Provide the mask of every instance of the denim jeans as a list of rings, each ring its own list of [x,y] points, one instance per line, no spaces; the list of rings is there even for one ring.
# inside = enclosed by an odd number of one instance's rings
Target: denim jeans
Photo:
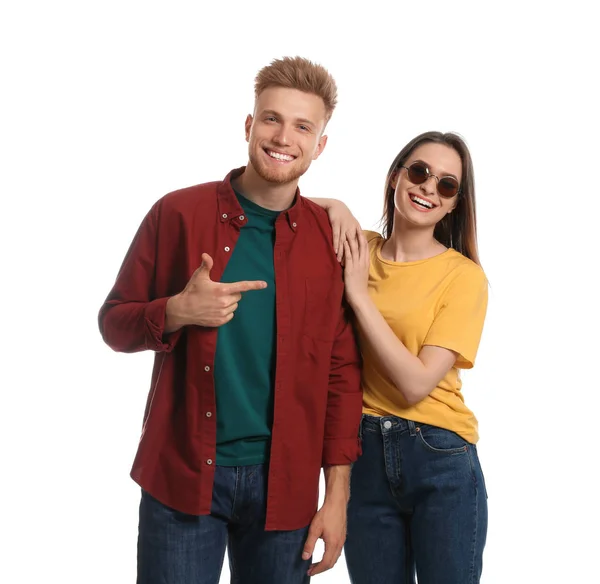
[[[482,570],[482,557],[487,533],[487,494],[476,448],[453,432],[436,427],[391,416],[380,418],[364,415],[362,423],[363,454],[353,466],[351,478],[351,495],[348,512],[348,532],[344,551],[352,584],[414,584],[416,572],[419,584],[475,584],[479,582]]]
[[[267,471],[264,464],[238,467],[216,466],[211,513],[206,516],[187,515],[165,506],[142,490],[138,545],[138,584],[218,584],[227,546],[232,584],[304,584],[310,582],[307,573],[312,560],[302,560],[301,556],[309,527],[292,531],[265,531]]]

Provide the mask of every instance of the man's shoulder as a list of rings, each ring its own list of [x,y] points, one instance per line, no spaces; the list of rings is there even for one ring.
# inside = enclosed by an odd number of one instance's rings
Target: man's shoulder
[[[331,226],[327,212],[320,206],[309,199],[301,196],[301,203],[303,207],[303,212],[306,212],[308,216],[313,217],[320,227],[324,227],[326,230],[331,231]]]
[[[183,208],[200,203],[216,200],[217,190],[223,181],[213,181],[182,188],[172,191],[163,196],[158,202],[164,208]]]
[[[164,195],[155,201],[150,210],[148,216],[151,220],[162,223],[166,221],[169,223],[179,217],[186,217],[193,216],[195,211],[200,207],[209,211],[217,206],[217,195],[218,187],[223,183],[220,181],[214,181],[195,185],[174,190]]]
[[[321,207],[309,199],[302,197],[302,212],[301,219],[306,225],[307,229],[302,230],[307,239],[304,240],[306,247],[306,251],[311,250],[312,256],[318,263],[322,262],[332,268],[333,272],[337,275],[341,275],[341,268],[336,256],[333,245],[333,233],[327,212]]]

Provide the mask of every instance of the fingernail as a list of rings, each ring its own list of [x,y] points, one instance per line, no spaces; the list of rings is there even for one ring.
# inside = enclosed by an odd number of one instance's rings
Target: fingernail
[[[305,551],[302,555],[302,559],[306,560],[307,559],[310,557],[310,554],[306,552]]]

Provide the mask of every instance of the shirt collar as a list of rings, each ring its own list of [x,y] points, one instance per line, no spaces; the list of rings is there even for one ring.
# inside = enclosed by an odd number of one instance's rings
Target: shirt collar
[[[232,188],[231,181],[241,175],[245,171],[245,166],[232,170],[219,185],[217,190],[219,215],[220,221],[224,222],[236,219],[241,222],[245,222],[244,212]],[[291,228],[295,233],[301,224],[302,209],[304,205],[300,195],[300,189],[297,188],[293,205],[288,209],[280,213],[287,218],[287,220]]]

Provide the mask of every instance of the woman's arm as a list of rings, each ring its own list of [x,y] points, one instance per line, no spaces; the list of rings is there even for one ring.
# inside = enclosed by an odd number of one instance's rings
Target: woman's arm
[[[339,200],[326,198],[310,198],[311,201],[320,206],[328,213],[329,220],[332,227],[333,237],[333,245],[338,261],[342,261],[344,252],[344,248],[343,244],[344,240],[350,241],[357,238],[359,233],[362,231],[359,223],[345,204]]]
[[[414,356],[403,344],[389,326],[369,296],[367,287],[370,258],[366,238],[361,233],[357,241],[345,241],[345,265],[344,274],[347,299],[354,312],[359,325],[368,342],[373,348],[383,370],[398,389],[407,403],[412,406],[425,398],[440,382],[455,363],[457,355],[454,351],[439,346],[423,346],[418,356]]]
[[[408,405],[414,405],[426,397],[438,384],[445,376],[455,363],[457,356],[453,351],[441,347],[431,346],[424,346],[417,357],[411,354],[394,333],[370,298],[366,296],[355,302],[350,302],[362,331],[373,348],[384,371],[401,393]]]

